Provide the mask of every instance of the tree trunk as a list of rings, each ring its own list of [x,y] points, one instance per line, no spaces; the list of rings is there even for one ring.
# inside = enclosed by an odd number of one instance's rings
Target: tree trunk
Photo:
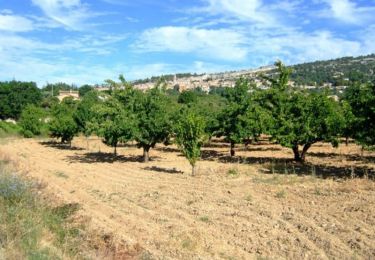
[[[298,145],[294,145],[292,148],[294,155],[294,160],[297,162],[301,162],[301,158],[299,150]]]
[[[312,144],[310,143],[308,143],[304,145],[301,155],[301,161],[304,162],[305,160],[306,154],[308,150],[311,146]]]
[[[236,143],[232,142],[230,144],[230,155],[233,157],[235,154],[235,149],[234,151],[235,144]]]
[[[292,147],[294,155],[294,160],[297,162],[304,162],[305,160],[306,154],[308,150],[311,146],[312,144],[310,143],[308,143],[304,145],[302,150],[300,153],[298,145],[295,145]]]
[[[349,137],[345,137],[345,143],[347,147],[349,142]]]
[[[196,169],[195,165],[192,165],[192,176],[195,176],[196,172]]]
[[[89,150],[89,143],[88,136],[86,136],[86,150]]]
[[[115,144],[114,147],[114,156],[117,156],[117,144]]]
[[[143,158],[145,163],[149,162],[149,153],[150,147],[148,146],[144,147],[143,148]]]

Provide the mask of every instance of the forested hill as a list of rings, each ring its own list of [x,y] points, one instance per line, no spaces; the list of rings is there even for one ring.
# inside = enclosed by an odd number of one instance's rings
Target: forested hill
[[[371,55],[355,57],[345,57],[337,59],[324,61],[319,61],[291,66],[293,69],[292,80],[296,82],[299,85],[315,85],[320,86],[326,83],[331,83],[335,86],[340,86],[347,85],[351,82],[359,82],[364,83],[369,81],[374,82],[375,80],[375,54],[371,54]]]

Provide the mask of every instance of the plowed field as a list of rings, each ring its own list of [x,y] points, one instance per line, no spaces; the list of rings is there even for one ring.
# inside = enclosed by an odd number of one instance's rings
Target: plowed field
[[[363,157],[359,148],[353,144],[335,149],[326,144],[316,144],[307,155],[309,166],[292,165],[287,159],[293,157],[289,150],[270,144],[251,145],[246,149],[239,149],[235,159],[227,158],[228,148],[225,144],[217,142],[204,149],[203,159],[199,162],[197,176],[191,178],[189,165],[175,147],[158,146],[150,152],[151,161],[146,164],[141,162],[142,151],[131,145],[118,148],[119,155],[115,157],[111,154],[112,150],[96,139],[90,139],[87,146],[86,139],[78,138],[73,143],[73,149],[38,140],[14,140],[1,145],[0,150],[18,164],[19,168],[30,176],[47,184],[44,192],[59,201],[79,203],[82,207],[79,213],[89,218],[92,228],[113,236],[115,240],[135,250],[134,257],[152,259],[255,259],[265,257],[276,259],[375,259],[375,182],[364,178],[346,179],[349,174],[362,175],[371,173],[375,165],[375,153],[365,152]],[[119,253],[118,258],[125,257]]]

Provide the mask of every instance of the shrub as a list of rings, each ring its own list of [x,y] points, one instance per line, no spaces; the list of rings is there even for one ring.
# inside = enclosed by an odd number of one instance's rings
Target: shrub
[[[22,111],[20,121],[19,123],[22,129],[21,133],[22,133],[24,137],[29,138],[33,137],[35,135],[40,135],[43,123],[42,119],[43,117],[43,111],[41,108],[37,107],[34,105],[29,105]]]

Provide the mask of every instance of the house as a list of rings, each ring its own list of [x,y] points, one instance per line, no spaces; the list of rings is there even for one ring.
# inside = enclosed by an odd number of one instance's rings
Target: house
[[[71,97],[75,100],[78,100],[79,98],[79,92],[77,91],[71,91],[73,90],[65,91],[61,91],[60,89],[59,94],[57,97],[58,98],[60,102],[65,98],[67,97]]]

